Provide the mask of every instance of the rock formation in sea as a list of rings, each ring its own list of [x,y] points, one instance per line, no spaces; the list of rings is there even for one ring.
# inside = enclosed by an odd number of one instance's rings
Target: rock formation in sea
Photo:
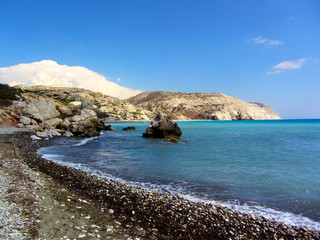
[[[137,130],[136,129],[134,126],[129,126],[127,127],[122,129],[122,130],[127,131]]]
[[[196,119],[225,120],[251,120],[274,119],[280,119],[279,115],[276,113],[269,107],[263,104],[257,103],[249,103],[233,97],[218,93],[195,93],[173,92],[154,91],[156,92],[144,92],[127,100],[127,102],[150,111],[162,111],[169,115],[173,119],[185,120]]]
[[[182,134],[182,133],[177,123],[173,123],[171,119],[165,114],[161,112],[158,112],[156,116],[152,122],[147,128],[143,134],[143,137],[150,138],[158,138],[175,139],[179,139]]]

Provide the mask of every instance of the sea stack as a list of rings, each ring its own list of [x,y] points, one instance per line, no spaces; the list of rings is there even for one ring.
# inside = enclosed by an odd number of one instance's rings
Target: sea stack
[[[162,138],[179,139],[182,134],[182,133],[177,123],[173,123],[173,122],[170,117],[163,113],[159,111],[154,119],[151,123],[147,128],[143,134],[143,137],[150,138]]]

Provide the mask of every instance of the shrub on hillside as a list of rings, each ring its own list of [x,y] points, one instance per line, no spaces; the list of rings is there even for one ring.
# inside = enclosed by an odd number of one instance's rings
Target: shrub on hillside
[[[14,100],[18,100],[20,95],[20,90],[9,86],[6,84],[0,84],[0,106],[7,106],[11,105],[11,101]]]

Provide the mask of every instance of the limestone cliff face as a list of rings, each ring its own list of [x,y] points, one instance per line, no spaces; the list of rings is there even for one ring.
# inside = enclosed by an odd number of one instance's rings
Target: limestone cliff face
[[[120,120],[144,120],[148,121],[153,119],[158,111],[162,111],[173,119],[181,120],[200,119],[223,120],[245,120],[268,119],[279,119],[280,117],[269,107],[263,104],[257,103],[248,103],[236,98],[217,93],[195,93],[173,92],[144,92],[125,101],[99,93],[84,89],[76,88],[56,87],[38,86],[28,87],[21,85],[15,87],[22,90],[21,94],[27,101],[31,101],[40,97],[48,99],[54,102],[61,118],[70,117],[80,113],[81,106],[95,111],[100,119],[105,121]]]
[[[47,98],[54,101],[58,110],[62,116],[72,116],[80,112],[81,105],[86,105],[86,108],[93,108],[97,113],[99,118],[107,121],[118,120],[146,120],[153,119],[156,113],[153,113],[140,107],[135,106],[125,101],[96,92],[84,89],[76,88],[58,87],[36,86],[29,87],[22,85],[18,85],[14,87],[17,88],[22,89],[22,95],[26,98],[36,98],[39,96]]]
[[[276,113],[269,107],[263,104],[257,103],[248,103],[239,99],[218,93],[195,93],[173,92],[166,92],[156,91],[154,92],[144,92],[127,100],[127,102],[150,111],[155,112],[159,110],[163,111],[174,119],[188,120],[189,119],[200,119],[223,120],[251,120],[274,119],[280,119],[279,115]]]

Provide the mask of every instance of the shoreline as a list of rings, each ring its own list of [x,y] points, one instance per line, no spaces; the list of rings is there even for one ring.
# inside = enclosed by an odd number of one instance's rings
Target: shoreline
[[[146,239],[142,235],[146,232],[133,226],[122,226],[112,213],[108,212],[113,210],[88,198],[79,192],[71,190],[63,183],[61,184],[48,175],[40,171],[36,165],[29,167],[19,153],[21,144],[25,145],[24,150],[29,157],[36,155],[35,151],[41,145],[47,145],[47,141],[39,142],[31,142],[30,135],[32,134],[20,129],[9,127],[11,128],[0,128],[0,228],[0,239]]]
[[[21,133],[19,134],[13,134],[11,140],[18,158],[22,160],[31,168],[37,171],[45,174],[74,194],[88,199],[104,209],[112,209],[114,218],[122,226],[131,226],[131,229],[135,229],[133,235],[137,236],[141,239],[244,239],[252,238],[273,239],[279,238],[290,239],[296,238],[305,239],[320,239],[320,232],[306,229],[288,226],[282,223],[272,221],[265,218],[233,211],[221,206],[210,204],[192,202],[176,195],[169,194],[161,194],[107,179],[103,179],[86,172],[52,162],[44,159],[36,153],[38,148],[47,144],[45,141],[38,143],[32,142],[28,133]],[[108,215],[103,212],[102,216]]]
[[[317,118],[313,119],[305,118],[307,119],[261,119],[243,120],[220,120],[202,119],[197,119],[179,120],[176,119],[171,121],[175,122],[237,122],[258,121],[280,121],[303,120],[320,120],[320,119]],[[114,123],[150,123],[154,120],[117,120],[115,121],[110,121],[104,122],[106,125]]]
[[[177,195],[182,198],[195,203],[206,204],[211,204],[215,206],[219,206],[242,214],[260,216],[265,218],[271,221],[280,222],[286,225],[301,228],[306,228],[312,231],[320,231],[320,221],[311,217],[313,216],[303,215],[299,212],[287,211],[284,209],[278,209],[273,206],[264,204],[248,204],[245,200],[240,203],[240,201],[234,201],[227,198],[212,199],[208,198],[204,198],[191,193],[181,191],[178,189],[172,190],[171,184],[167,185],[163,184],[159,185],[146,182],[147,183],[126,180],[120,176],[116,177],[110,174],[95,171],[91,168],[87,166],[84,168],[75,163],[69,163],[61,161],[55,158],[51,160],[49,154],[47,159],[46,155],[38,151],[38,153],[48,160],[66,166],[89,173],[100,178],[110,180],[133,187],[142,188],[143,190],[163,194],[169,193],[172,195]],[[91,139],[83,139],[86,142]],[[75,144],[79,146],[83,142]],[[60,143],[58,141],[57,146],[59,147]]]

